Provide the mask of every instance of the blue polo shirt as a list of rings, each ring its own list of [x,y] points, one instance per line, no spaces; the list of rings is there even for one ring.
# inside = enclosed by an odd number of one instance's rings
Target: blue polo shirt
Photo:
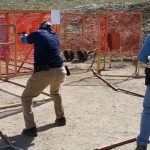
[[[60,67],[63,63],[63,60],[60,53],[60,42],[58,37],[56,33],[55,33],[50,30],[46,30],[40,29],[41,30],[37,30],[31,33],[27,36],[27,43],[32,44],[34,44],[34,61],[35,65],[39,65],[39,66],[43,65],[47,65],[51,66],[56,65],[60,65]]]
[[[138,57],[139,61],[140,61],[145,64],[149,62],[148,57],[149,55],[150,57],[150,35],[149,33],[145,39],[144,43],[138,55]]]

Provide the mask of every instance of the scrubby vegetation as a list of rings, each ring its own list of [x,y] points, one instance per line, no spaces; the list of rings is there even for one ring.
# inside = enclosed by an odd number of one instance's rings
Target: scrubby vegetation
[[[130,3],[134,3],[145,2],[148,0],[1,0],[0,5],[0,9],[3,10],[7,10],[11,9],[16,10],[23,10],[30,9],[35,10],[40,9],[44,10],[57,9],[66,9],[80,6],[84,5],[88,5],[93,3],[98,4],[115,3],[113,4],[120,3],[124,3],[122,4]]]

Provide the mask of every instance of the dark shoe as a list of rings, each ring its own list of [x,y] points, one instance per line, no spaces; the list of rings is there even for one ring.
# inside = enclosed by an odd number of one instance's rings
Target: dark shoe
[[[30,136],[35,137],[37,136],[37,129],[38,128],[34,127],[29,129],[25,129],[22,131],[22,135]]]
[[[137,145],[136,149],[134,150],[147,150],[147,146]]]
[[[64,117],[60,118],[58,118],[55,120],[55,124],[59,126],[63,126],[66,125],[66,118]]]

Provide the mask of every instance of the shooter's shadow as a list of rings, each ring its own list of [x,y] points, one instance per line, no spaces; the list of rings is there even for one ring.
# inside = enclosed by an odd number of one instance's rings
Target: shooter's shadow
[[[13,136],[9,137],[9,135],[7,138],[10,142],[12,145],[12,147],[14,146],[16,150],[29,150],[27,149],[35,144],[33,143],[32,143],[34,139],[34,137],[32,137],[21,135],[15,135],[17,136]],[[5,140],[1,138],[0,141],[0,146],[1,144],[0,148],[1,146],[0,150],[12,150],[13,148],[11,148],[11,145],[7,144]]]
[[[21,150],[28,150],[28,148],[33,146],[35,145],[33,141],[34,141],[34,137],[33,137],[22,135],[21,134],[19,135],[8,137],[8,140],[16,147]],[[52,128],[58,127],[60,126],[58,126],[54,123],[50,123],[52,124],[47,124],[43,126],[38,127],[38,133],[41,132],[45,131]],[[0,145],[4,146],[8,146],[7,145],[3,139],[0,139]],[[0,147],[0,150],[11,150],[11,148],[5,148],[1,149]]]

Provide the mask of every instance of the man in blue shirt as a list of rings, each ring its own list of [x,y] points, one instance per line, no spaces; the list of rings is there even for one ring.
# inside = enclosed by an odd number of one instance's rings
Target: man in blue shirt
[[[136,142],[137,140],[137,146],[135,150],[147,150],[147,144],[149,144],[150,140],[149,142],[150,134],[150,86],[148,83],[146,90],[144,99],[143,104],[143,110],[141,116],[140,132],[138,136]],[[146,39],[142,48],[138,56],[138,58],[142,63],[147,64],[149,61],[148,56],[150,56],[150,36],[149,34],[146,38]]]
[[[50,86],[50,93],[54,101],[54,106],[56,115],[56,119],[55,121],[56,125],[57,125],[61,126],[66,124],[66,119],[64,115],[64,112],[62,104],[62,100],[61,96],[59,92],[61,84],[64,80],[66,72],[65,68],[63,65],[63,60],[60,53],[60,42],[58,36],[52,31],[52,27],[50,22],[49,21],[45,21],[40,24],[39,30],[37,30],[29,34],[29,35],[25,34],[21,34],[20,37],[22,43],[34,44],[34,72],[27,82],[26,88],[25,89],[21,97],[22,100],[23,112],[25,123],[25,128],[22,133],[24,135],[33,136],[33,137],[37,136],[37,129],[36,124],[34,121],[34,115],[32,111],[32,100],[33,98],[38,96],[49,84]]]

